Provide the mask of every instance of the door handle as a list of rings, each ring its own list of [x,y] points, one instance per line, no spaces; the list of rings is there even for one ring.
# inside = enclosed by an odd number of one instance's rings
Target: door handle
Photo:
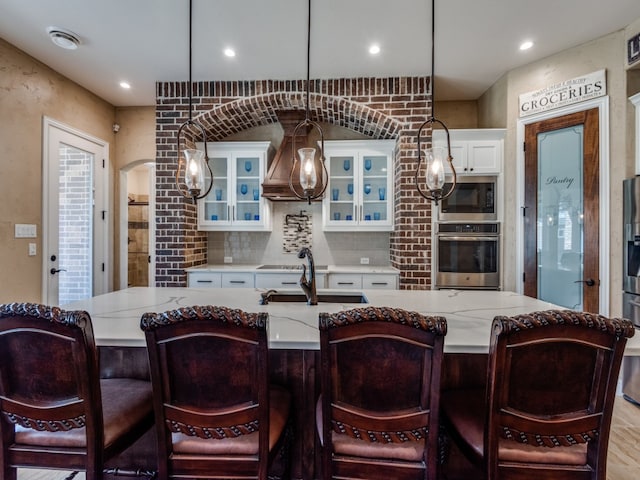
[[[596,283],[596,281],[590,278],[586,280],[580,280],[573,282],[576,283],[584,283],[588,286],[590,287],[595,285]]]
[[[66,271],[66,269],[61,269],[51,268],[50,271],[51,274],[53,275],[57,273],[62,271]]]

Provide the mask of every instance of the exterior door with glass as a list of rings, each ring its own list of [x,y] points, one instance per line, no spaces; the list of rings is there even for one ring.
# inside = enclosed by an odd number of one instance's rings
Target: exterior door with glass
[[[525,128],[525,198],[524,221],[524,294],[535,297],[567,308],[595,312],[599,310],[599,113],[596,108],[529,124]]]
[[[108,156],[108,144],[65,126],[45,117],[43,128],[44,135],[43,164],[43,230],[44,234],[43,249],[43,297],[46,303],[52,305],[64,305],[73,301],[89,298],[107,291],[108,265],[107,260],[108,242],[106,188],[106,160]]]

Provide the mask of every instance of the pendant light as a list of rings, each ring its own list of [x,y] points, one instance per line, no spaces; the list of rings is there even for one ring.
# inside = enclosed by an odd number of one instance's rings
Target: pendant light
[[[432,102],[431,117],[420,126],[417,137],[418,161],[415,174],[416,188],[421,196],[437,205],[439,201],[450,196],[456,186],[456,172],[452,162],[449,130],[444,123],[435,117],[435,0],[432,0],[431,25],[431,98]],[[444,129],[446,136],[446,148],[433,146],[433,139],[430,147],[422,153],[421,139],[424,128],[430,126],[432,132],[434,124],[438,124]],[[419,175],[424,156],[425,164],[425,182],[426,190],[421,187]],[[450,187],[445,188],[446,171],[447,164],[452,176]]]
[[[314,200],[322,197],[327,187],[328,175],[325,164],[324,149],[324,135],[322,129],[318,123],[310,120],[309,116],[310,78],[310,40],[311,18],[311,0],[308,0],[307,45],[307,66],[305,119],[297,124],[293,132],[292,143],[292,167],[289,177],[289,188],[296,197],[302,200],[307,200],[309,204]],[[315,148],[301,148],[296,151],[296,136],[299,129],[312,127],[317,129],[320,135],[320,150],[319,154],[321,166],[321,172],[317,171]],[[298,185],[293,181],[298,169]],[[297,152],[299,159],[295,156]]]
[[[194,202],[205,197],[210,192],[213,185],[213,174],[209,164],[205,127],[191,118],[193,109],[192,98],[192,0],[189,0],[189,81],[188,85],[189,99],[189,118],[179,127],[177,137],[178,164],[175,178],[176,186],[183,196],[190,199]],[[192,131],[192,127],[199,129],[205,150],[200,150],[193,148],[180,149],[183,132]],[[194,141],[193,135],[190,141]]]

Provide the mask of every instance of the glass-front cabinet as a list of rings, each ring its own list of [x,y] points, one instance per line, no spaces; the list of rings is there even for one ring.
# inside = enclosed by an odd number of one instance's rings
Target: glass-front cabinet
[[[323,230],[328,231],[393,231],[393,174],[392,163],[395,140],[366,140],[364,141],[325,141],[325,157],[329,178],[329,182],[323,201]]]
[[[214,176],[214,184],[208,196],[198,202],[198,226],[200,230],[243,231],[271,231],[271,203],[262,197],[261,184],[266,171],[267,153],[270,146],[270,142],[211,142],[207,144],[210,165]]]

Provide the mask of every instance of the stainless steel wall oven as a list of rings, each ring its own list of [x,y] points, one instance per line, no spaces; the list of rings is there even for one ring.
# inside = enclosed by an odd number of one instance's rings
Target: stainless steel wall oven
[[[497,290],[500,286],[500,246],[499,223],[438,223],[435,241],[434,270],[435,274],[433,285],[435,289],[451,288],[470,289],[488,289]]]

